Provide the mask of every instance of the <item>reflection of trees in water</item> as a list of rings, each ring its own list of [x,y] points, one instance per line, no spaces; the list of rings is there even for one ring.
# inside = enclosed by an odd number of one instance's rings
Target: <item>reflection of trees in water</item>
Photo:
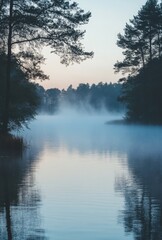
[[[0,239],[6,240],[10,240],[14,239],[19,240],[33,239],[31,240],[40,239],[46,239],[44,236],[44,230],[40,229],[41,223],[39,210],[40,198],[39,192],[34,184],[33,174],[33,170],[35,159],[35,154],[32,152],[28,153],[32,149],[28,149],[21,155],[13,155],[6,157],[0,155],[0,227]]]
[[[136,152],[131,152],[128,156],[128,168],[129,166],[131,176],[127,178],[123,177],[117,180],[116,189],[124,194],[125,200],[125,208],[120,215],[120,220],[124,223],[126,232],[133,232],[135,239],[142,240],[162,240],[162,190],[161,186],[162,180],[162,157],[161,153],[155,156],[143,154],[138,154],[136,150]]]

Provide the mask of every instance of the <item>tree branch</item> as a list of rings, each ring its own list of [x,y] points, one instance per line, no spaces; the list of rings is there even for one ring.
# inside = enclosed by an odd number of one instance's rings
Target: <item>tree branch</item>
[[[12,45],[26,43],[39,40],[53,40],[51,38],[47,37],[34,37],[36,38],[27,39],[13,42],[12,41]]]

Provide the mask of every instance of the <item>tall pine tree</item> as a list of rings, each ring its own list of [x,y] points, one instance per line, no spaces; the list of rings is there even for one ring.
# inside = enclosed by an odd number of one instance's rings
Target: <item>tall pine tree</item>
[[[81,43],[82,38],[84,37],[85,31],[81,30],[80,27],[88,22],[91,15],[90,11],[86,13],[81,9],[80,9],[77,3],[64,0],[1,0],[0,5],[0,47],[7,55],[6,73],[5,102],[3,129],[6,133],[8,129],[9,113],[10,95],[11,67],[12,56],[16,57],[20,66],[23,70],[25,72],[29,73],[35,77],[45,77],[40,69],[39,64],[42,60],[42,57],[35,51],[44,46],[50,46],[53,52],[61,57],[61,63],[68,64],[71,62],[79,62],[87,58],[92,57],[93,53],[85,51]],[[33,65],[34,69],[31,69],[30,65],[32,61],[36,62]]]
[[[126,117],[128,120],[140,122],[151,123],[162,123],[162,97],[161,93],[162,89],[162,80],[161,82],[162,74],[161,66],[162,64],[162,4],[158,4],[158,0],[148,0],[144,6],[140,10],[136,16],[131,20],[129,24],[126,24],[123,35],[119,34],[118,39],[117,45],[124,49],[124,60],[115,64],[116,71],[129,72],[129,76],[121,80],[123,83],[123,92],[120,98],[126,104],[127,108],[127,112]]]

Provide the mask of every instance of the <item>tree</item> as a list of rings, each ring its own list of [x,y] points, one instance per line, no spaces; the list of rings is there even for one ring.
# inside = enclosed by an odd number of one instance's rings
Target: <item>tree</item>
[[[61,63],[68,64],[71,62],[79,62],[87,58],[92,57],[93,53],[84,51],[81,40],[84,37],[85,31],[79,29],[79,27],[87,23],[91,15],[90,11],[86,13],[81,9],[79,8],[77,3],[64,0],[30,0],[26,1],[22,0],[6,0],[1,1],[0,14],[0,47],[7,53],[5,92],[5,106],[3,116],[4,117],[3,126],[4,131],[8,130],[10,95],[11,65],[13,55],[17,60],[21,68],[25,72],[26,72],[35,78],[45,78],[42,71],[40,69],[40,64],[43,59],[40,55],[36,53],[36,50],[43,46],[50,46],[53,52],[57,54],[61,57]],[[33,69],[30,68],[30,63],[34,61]]]
[[[161,53],[162,49],[161,45],[162,41],[162,12],[161,7],[156,0],[148,0],[138,13],[130,22],[129,24],[126,24],[124,31],[124,35],[118,33],[118,39],[117,44],[120,48],[124,49],[123,55],[125,56],[124,61],[115,63],[115,70],[118,71],[122,70],[125,72],[137,73],[137,72],[141,67],[145,67],[146,64],[154,58],[158,57],[159,58],[161,57]]]
[[[123,91],[120,100],[124,102],[127,106],[127,110],[126,119],[133,121],[147,123],[162,123],[162,113],[161,108],[162,100],[161,93],[162,85],[161,81],[162,73],[161,67],[162,61],[162,55],[161,57],[162,49],[162,4],[158,4],[157,0],[148,0],[138,13],[137,16],[134,16],[133,20],[130,20],[130,24],[126,24],[126,28],[124,30],[124,35],[119,34],[117,45],[125,50],[123,53],[125,57],[123,62],[118,62],[114,65],[117,71],[123,70],[125,73],[127,69],[129,72],[129,76],[120,80],[123,84]]]
[[[61,91],[60,90],[56,88],[54,88],[46,90],[46,97],[45,102],[46,100],[45,105],[46,109],[47,108],[49,113],[53,113],[58,111],[59,105],[59,100]]]

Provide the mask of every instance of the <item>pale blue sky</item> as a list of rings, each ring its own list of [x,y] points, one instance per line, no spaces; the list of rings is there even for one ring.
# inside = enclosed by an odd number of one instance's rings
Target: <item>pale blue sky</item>
[[[61,89],[66,88],[71,84],[75,87],[80,83],[89,83],[89,84],[101,82],[116,82],[120,78],[120,74],[114,74],[113,66],[116,61],[122,59],[122,50],[116,46],[117,36],[118,33],[123,31],[125,24],[136,14],[143,4],[145,4],[146,0],[99,0],[76,0],[79,4],[80,7],[87,11],[91,11],[92,15],[89,23],[84,26],[87,31],[83,42],[86,50],[94,51],[94,58],[80,63],[81,64],[75,64],[67,67],[61,64],[59,57],[55,56],[54,54],[50,54],[50,49],[44,49],[43,53],[46,58],[46,65],[43,66],[44,72],[50,76],[50,80],[40,83],[46,88],[51,88],[56,87]]]

